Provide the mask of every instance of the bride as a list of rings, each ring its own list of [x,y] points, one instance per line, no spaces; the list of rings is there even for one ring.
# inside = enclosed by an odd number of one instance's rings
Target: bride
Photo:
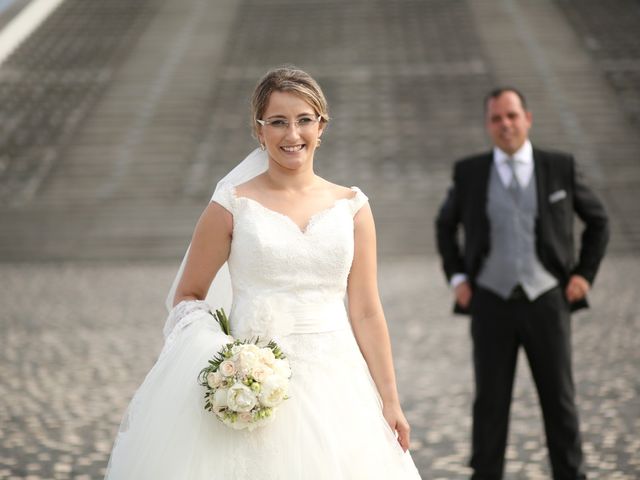
[[[252,129],[261,146],[221,180],[198,222],[190,246],[170,296],[172,308],[165,327],[166,341],[158,360],[132,399],[113,447],[106,478],[143,480],[210,479],[327,479],[420,479],[409,453],[410,429],[399,402],[386,322],[377,289],[375,224],[367,198],[357,187],[347,188],[333,184],[313,173],[314,154],[329,119],[326,100],[318,84],[306,73],[289,66],[270,70],[259,82],[252,97]],[[198,373],[227,340],[208,309],[227,305],[223,296],[230,287],[234,297],[230,306],[231,334],[236,338],[275,338],[290,362],[292,373],[288,399],[280,406],[272,423],[252,431],[230,429],[204,409],[204,390],[197,382]]]

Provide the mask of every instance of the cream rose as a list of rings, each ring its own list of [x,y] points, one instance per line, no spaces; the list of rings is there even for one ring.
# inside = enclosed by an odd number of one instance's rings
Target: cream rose
[[[265,381],[269,376],[273,374],[273,370],[266,365],[262,364],[257,364],[252,370],[252,376],[256,381],[261,383]]]
[[[253,420],[253,414],[250,412],[243,412],[238,414],[238,420],[246,424],[251,423]]]
[[[272,366],[276,360],[272,350],[268,347],[264,347],[259,350],[259,352],[258,356],[260,361],[265,364],[269,366]]]
[[[236,372],[236,366],[233,361],[228,360],[224,360],[220,365],[218,370],[223,376],[228,377],[234,375]]]
[[[218,371],[214,372],[210,372],[207,376],[207,383],[209,387],[213,389],[218,387],[222,382],[223,378],[221,373]]]
[[[246,374],[250,374],[253,368],[259,364],[259,349],[256,345],[252,344],[248,344],[243,346],[242,350],[239,352],[238,357],[239,368],[242,373]]]
[[[249,412],[257,403],[257,398],[250,388],[241,383],[235,383],[229,390],[227,396],[227,404],[233,411],[240,412]]]

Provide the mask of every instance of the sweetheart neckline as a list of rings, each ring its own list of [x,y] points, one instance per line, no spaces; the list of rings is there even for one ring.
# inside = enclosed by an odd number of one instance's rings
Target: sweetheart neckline
[[[239,200],[245,200],[249,203],[255,204],[263,210],[275,215],[283,218],[289,222],[301,235],[307,235],[310,229],[318,218],[334,210],[344,201],[352,201],[358,194],[358,188],[353,186],[349,188],[356,194],[352,197],[348,198],[339,198],[335,200],[333,204],[312,214],[308,219],[304,227],[303,228],[289,216],[283,213],[265,206],[264,204],[250,197],[237,195],[235,187],[233,187],[231,192],[234,199]]]

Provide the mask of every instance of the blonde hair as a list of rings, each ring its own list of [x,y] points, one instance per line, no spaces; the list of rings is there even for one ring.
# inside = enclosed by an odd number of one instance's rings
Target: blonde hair
[[[312,106],[316,114],[321,117],[321,122],[327,123],[329,119],[327,101],[318,83],[307,73],[291,65],[285,65],[271,70],[264,75],[258,83],[251,98],[251,126],[253,136],[257,138],[258,128],[257,119],[261,119],[267,107],[271,93],[275,91],[291,93],[300,97]]]

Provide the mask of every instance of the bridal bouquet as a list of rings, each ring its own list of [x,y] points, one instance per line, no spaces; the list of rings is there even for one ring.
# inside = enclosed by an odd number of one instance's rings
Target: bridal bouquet
[[[223,347],[199,374],[199,382],[205,389],[205,409],[215,414],[219,420],[232,428],[253,430],[257,427],[265,424],[272,419],[278,406],[287,398],[288,389],[291,372],[288,361],[275,341],[261,342],[259,338],[254,340],[234,340]],[[213,315],[225,334],[230,335],[229,321],[223,309],[216,311]]]

